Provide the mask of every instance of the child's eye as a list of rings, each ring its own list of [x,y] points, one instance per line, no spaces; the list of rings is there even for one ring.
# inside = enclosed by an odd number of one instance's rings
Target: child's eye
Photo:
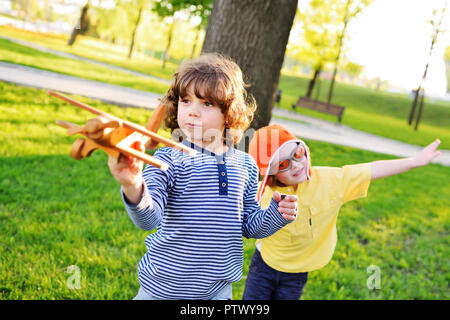
[[[302,159],[305,154],[305,151],[302,146],[301,148],[299,148],[301,147],[297,148],[294,154],[294,158],[297,159]]]
[[[181,102],[185,104],[189,103],[189,99],[183,98],[185,99],[180,99]]]
[[[290,162],[287,158],[286,160],[284,160],[280,162],[279,161],[278,168],[280,170],[287,170],[285,169],[289,168]]]
[[[210,102],[206,101],[205,100],[204,105],[209,107],[214,105]]]

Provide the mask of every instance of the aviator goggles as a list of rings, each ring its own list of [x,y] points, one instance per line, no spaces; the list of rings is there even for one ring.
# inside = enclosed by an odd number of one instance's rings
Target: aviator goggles
[[[292,152],[290,156],[285,158],[280,159],[279,161],[270,168],[269,172],[270,176],[280,172],[288,171],[292,166],[292,161],[300,162],[303,158],[305,155],[305,148],[299,143],[301,142],[297,142],[297,146]]]

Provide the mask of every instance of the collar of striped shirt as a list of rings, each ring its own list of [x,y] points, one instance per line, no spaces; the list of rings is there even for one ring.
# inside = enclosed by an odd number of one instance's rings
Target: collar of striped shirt
[[[215,153],[193,143],[185,139],[182,143],[191,148],[203,154],[209,155],[215,157],[217,161],[217,165],[219,182],[219,195],[228,195],[228,177],[226,163],[226,157],[233,155],[235,151],[234,147],[228,145],[228,150],[220,155],[216,155]]]
[[[233,146],[227,145],[228,150],[225,152],[219,155],[200,146],[186,139],[184,139],[181,143],[195,150],[204,154],[210,155],[217,158],[218,160],[223,159],[227,156],[233,155],[235,151],[235,149]]]

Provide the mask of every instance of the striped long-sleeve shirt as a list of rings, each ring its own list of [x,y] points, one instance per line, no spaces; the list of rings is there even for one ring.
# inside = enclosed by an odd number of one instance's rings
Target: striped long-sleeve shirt
[[[154,156],[168,163],[170,167],[167,171],[162,171],[152,166],[148,166],[143,170],[144,190],[141,201],[136,205],[131,205],[123,198],[127,210],[132,221],[141,229],[150,230],[157,228],[156,232],[148,235],[145,241],[147,251],[139,263],[138,272],[139,282],[145,291],[155,297],[165,299],[209,299],[230,283],[238,281],[242,278],[243,256],[243,245],[242,236],[249,238],[263,238],[273,234],[288,223],[277,210],[279,205],[273,200],[268,209],[262,210],[256,199],[258,176],[258,170],[253,158],[241,151],[231,148],[224,154],[219,156],[197,147],[190,145],[200,151],[193,157],[172,148],[164,147],[159,149]]]

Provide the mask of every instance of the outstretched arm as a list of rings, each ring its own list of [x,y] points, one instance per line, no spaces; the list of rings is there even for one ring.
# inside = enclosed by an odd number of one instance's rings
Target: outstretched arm
[[[372,171],[371,180],[382,178],[398,174],[408,171],[415,168],[427,165],[435,158],[440,155],[440,151],[436,151],[436,150],[440,143],[440,139],[436,139],[436,140],[423,149],[413,157],[401,159],[393,160],[375,161],[371,163],[372,167]]]

